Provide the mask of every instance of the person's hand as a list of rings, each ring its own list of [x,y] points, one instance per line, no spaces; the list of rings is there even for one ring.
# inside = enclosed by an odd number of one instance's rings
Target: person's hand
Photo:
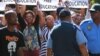
[[[17,0],[12,0],[16,3],[14,4],[17,4]]]
[[[16,2],[16,0],[12,0],[15,2]]]
[[[38,1],[37,3],[37,15],[42,15],[42,12],[40,8],[39,9],[40,5]]]

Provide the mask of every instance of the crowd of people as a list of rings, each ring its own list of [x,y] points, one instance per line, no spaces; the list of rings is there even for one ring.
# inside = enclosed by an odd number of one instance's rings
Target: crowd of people
[[[100,20],[100,4],[98,3],[92,5],[90,9],[88,9],[91,15],[91,18],[85,18],[85,16],[86,14],[83,15],[81,12],[81,9],[75,9],[71,10],[70,8],[62,7],[58,7],[56,11],[42,11],[37,4],[37,6],[20,5],[16,3],[15,5],[10,4],[6,5],[6,7],[5,11],[0,11],[0,56],[100,56]],[[1,16],[1,14],[3,15],[5,16]]]

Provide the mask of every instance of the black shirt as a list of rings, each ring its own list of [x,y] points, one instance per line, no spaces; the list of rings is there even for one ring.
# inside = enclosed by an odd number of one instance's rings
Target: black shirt
[[[7,30],[9,29],[5,28],[1,30],[0,31],[0,56],[11,56],[9,55],[13,56],[17,56],[17,52],[19,48],[20,47],[21,47],[25,46],[23,36],[19,31],[15,31],[11,32]]]

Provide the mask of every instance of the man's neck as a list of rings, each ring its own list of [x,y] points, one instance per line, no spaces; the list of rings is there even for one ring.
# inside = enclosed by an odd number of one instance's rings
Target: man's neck
[[[99,25],[100,24],[100,20],[93,20],[96,25]]]
[[[62,20],[62,22],[71,23],[71,21],[66,19],[67,20]]]
[[[15,30],[15,26],[13,25],[8,25],[7,27],[8,31],[13,32]]]
[[[54,27],[52,26],[47,26],[49,30],[50,28],[50,30]]]

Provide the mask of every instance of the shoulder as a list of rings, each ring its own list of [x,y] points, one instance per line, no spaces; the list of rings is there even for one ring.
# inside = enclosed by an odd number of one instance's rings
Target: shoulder
[[[84,28],[88,26],[87,25],[91,24],[93,22],[92,19],[86,19],[82,21],[80,25],[80,28]]]
[[[4,31],[4,33],[7,28],[6,27],[2,27],[1,29],[0,27],[0,33]]]
[[[3,35],[4,37],[7,30],[7,28],[3,28],[1,29],[0,30],[0,37],[1,39]]]
[[[61,24],[56,24],[58,25],[54,25],[50,32],[51,34],[53,31],[54,30],[61,26]]]
[[[54,32],[58,32],[61,28],[61,25],[56,25],[56,26],[52,28],[54,29],[51,29],[50,33],[53,34]]]
[[[16,33],[20,36],[24,36],[24,35],[20,30],[16,30]]]
[[[59,24],[57,25],[56,25],[52,28],[52,32],[53,31],[61,27],[63,25]]]
[[[69,27],[73,27],[73,24],[68,22],[61,22],[61,27],[65,27],[63,28]]]
[[[3,30],[7,28],[7,26],[3,27],[1,27],[0,30]]]
[[[83,20],[80,24],[81,27],[82,25],[90,23],[92,20],[93,19],[87,19]]]

